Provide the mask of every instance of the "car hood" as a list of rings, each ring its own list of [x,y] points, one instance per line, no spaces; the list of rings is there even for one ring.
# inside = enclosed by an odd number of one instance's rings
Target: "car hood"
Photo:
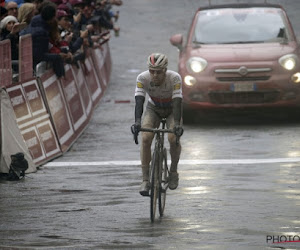
[[[226,45],[202,45],[198,48],[191,48],[190,52],[187,51],[190,57],[202,57],[208,61],[215,62],[221,62],[256,61],[260,61],[276,60],[282,56],[291,53],[295,53],[296,48],[297,47],[293,45],[269,43],[270,44],[248,44]]]

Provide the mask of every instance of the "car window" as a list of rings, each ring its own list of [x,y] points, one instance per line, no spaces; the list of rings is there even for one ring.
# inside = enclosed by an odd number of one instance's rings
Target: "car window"
[[[287,24],[287,21],[282,10],[277,8],[239,8],[235,9],[231,8],[225,8],[223,9],[213,9],[200,11],[197,17],[198,18],[194,32],[193,42],[201,44],[229,43],[250,43],[273,42],[285,42],[289,40],[290,36]]]

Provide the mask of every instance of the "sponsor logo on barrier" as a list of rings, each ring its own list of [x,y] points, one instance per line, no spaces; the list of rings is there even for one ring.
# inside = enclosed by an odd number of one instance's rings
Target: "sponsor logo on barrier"
[[[10,85],[12,82],[12,76],[11,57],[11,44],[9,39],[4,39],[6,40],[0,41],[0,85],[2,87],[4,87]]]
[[[26,101],[25,94],[23,90],[22,85],[18,85],[11,87],[7,88],[7,91],[9,95],[11,101],[16,117],[16,121],[19,123],[26,120],[30,119],[32,116],[29,107],[28,103]]]
[[[33,126],[21,131],[22,134],[25,141],[30,152],[34,162],[36,163],[46,158],[45,154],[39,141],[38,134],[37,130],[35,126]]]
[[[74,132],[70,117],[68,112],[66,103],[64,97],[63,91],[60,85],[60,83],[55,75],[46,74],[41,78],[45,93],[46,97],[54,124],[58,139],[62,147],[63,152],[67,150],[73,141]]]
[[[55,134],[51,123],[50,120],[46,120],[46,121],[40,123],[36,126],[39,133],[40,140],[42,143],[42,145],[47,157],[51,157],[51,156],[55,155],[60,152],[60,150],[57,139]]]
[[[57,155],[61,153],[55,134],[53,128],[49,119],[47,119],[35,125],[21,130],[22,135],[32,156],[34,163],[40,164],[40,163],[48,161],[52,156]]]
[[[36,80],[33,80],[22,84],[24,90],[26,94],[26,97],[33,116],[35,116],[39,115],[43,113],[47,113],[40,91],[38,87],[37,82]]]
[[[91,113],[92,109],[92,102],[87,85],[87,84],[83,75],[83,71],[78,69],[77,67],[73,66],[72,69],[75,81],[76,81],[79,91],[82,102],[84,107],[85,113],[88,117]]]
[[[105,67],[105,56],[103,50],[102,52],[99,48],[92,51],[92,52],[95,68],[98,75],[99,79],[101,79],[102,87],[105,88],[106,88],[107,84],[107,75]]]
[[[92,67],[91,58],[90,56],[86,58],[84,63],[87,70],[88,71],[84,71],[85,73],[86,82],[88,82],[89,91],[91,95],[93,102],[96,103],[98,102],[101,96],[102,91],[98,77],[95,72],[95,69]]]
[[[57,155],[61,153],[49,116],[36,79],[7,88],[16,117],[19,128],[35,163],[40,163],[49,160],[49,156]],[[51,139],[49,138],[46,142],[43,138],[48,135],[52,134]],[[44,128],[42,133],[40,128]],[[51,141],[51,146],[49,142],[49,141]]]
[[[66,97],[66,100],[74,128],[76,132],[80,132],[81,131],[77,131],[80,127],[87,119],[87,117],[84,111],[83,105],[82,105],[80,96],[74,78],[73,73],[69,65],[65,65],[65,76],[61,81],[63,88],[64,93]]]

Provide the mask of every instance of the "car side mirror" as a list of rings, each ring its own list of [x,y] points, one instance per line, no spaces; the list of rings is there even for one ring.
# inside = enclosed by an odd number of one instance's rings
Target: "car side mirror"
[[[182,51],[183,47],[183,35],[181,34],[176,34],[172,36],[171,35],[170,41],[172,45],[176,47],[181,51]]]

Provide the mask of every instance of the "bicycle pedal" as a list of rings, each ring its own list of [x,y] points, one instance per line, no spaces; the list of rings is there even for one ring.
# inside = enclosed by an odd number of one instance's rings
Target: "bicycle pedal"
[[[149,190],[148,192],[146,191],[140,191],[139,193],[143,196],[147,196],[145,197],[150,196]]]

